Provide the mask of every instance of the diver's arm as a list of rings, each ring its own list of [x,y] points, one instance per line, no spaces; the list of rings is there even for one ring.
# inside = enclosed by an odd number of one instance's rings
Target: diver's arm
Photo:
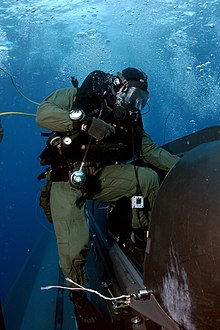
[[[76,94],[76,88],[67,88],[56,91],[48,96],[39,106],[37,110],[36,122],[40,126],[48,130],[60,132],[73,131],[73,123],[69,117],[69,112],[72,108],[74,102],[74,98]]]
[[[159,147],[154,143],[149,135],[145,132],[143,132],[142,145],[142,156],[144,161],[153,165],[156,167],[166,171],[168,171],[178,162],[180,158],[177,156],[170,153],[164,149],[160,147]]]

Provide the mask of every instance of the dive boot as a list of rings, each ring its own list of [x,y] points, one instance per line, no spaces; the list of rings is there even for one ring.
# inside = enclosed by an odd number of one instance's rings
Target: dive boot
[[[131,239],[133,243],[134,246],[140,249],[145,250],[146,246],[147,236],[148,227],[143,227],[141,228],[132,228],[132,232]]]
[[[72,292],[74,291],[70,292],[70,300],[73,302],[75,315],[77,321],[78,327],[79,330],[111,330],[111,329],[104,318],[103,318],[101,314],[87,297],[85,293],[80,291],[81,292]]]

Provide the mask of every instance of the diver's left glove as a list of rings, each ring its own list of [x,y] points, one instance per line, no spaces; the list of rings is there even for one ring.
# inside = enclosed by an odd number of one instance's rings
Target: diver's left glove
[[[90,136],[94,137],[97,141],[107,138],[111,133],[115,133],[115,129],[111,124],[107,123],[101,119],[92,117],[92,120],[90,125],[87,131]]]

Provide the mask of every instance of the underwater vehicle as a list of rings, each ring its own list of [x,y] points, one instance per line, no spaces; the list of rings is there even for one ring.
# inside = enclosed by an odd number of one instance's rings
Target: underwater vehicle
[[[151,223],[142,265],[140,261],[140,253],[126,246],[126,239],[130,234],[129,222],[130,212],[130,201],[121,200],[112,205],[101,201],[88,201],[87,216],[91,230],[90,275],[90,284],[111,297],[122,294],[130,294],[131,299],[128,304],[115,302],[98,301],[99,306],[111,320],[114,329],[164,329],[169,330],[182,329],[189,330],[220,329],[220,196],[220,126],[207,128],[171,142],[162,147],[178,155],[182,158],[163,179],[153,210]]]

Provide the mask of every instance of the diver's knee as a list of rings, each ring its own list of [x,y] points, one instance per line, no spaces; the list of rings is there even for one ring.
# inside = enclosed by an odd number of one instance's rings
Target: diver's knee
[[[148,168],[143,168],[143,169],[140,173],[139,177],[140,181],[144,186],[159,187],[160,181],[159,175],[153,170]]]

